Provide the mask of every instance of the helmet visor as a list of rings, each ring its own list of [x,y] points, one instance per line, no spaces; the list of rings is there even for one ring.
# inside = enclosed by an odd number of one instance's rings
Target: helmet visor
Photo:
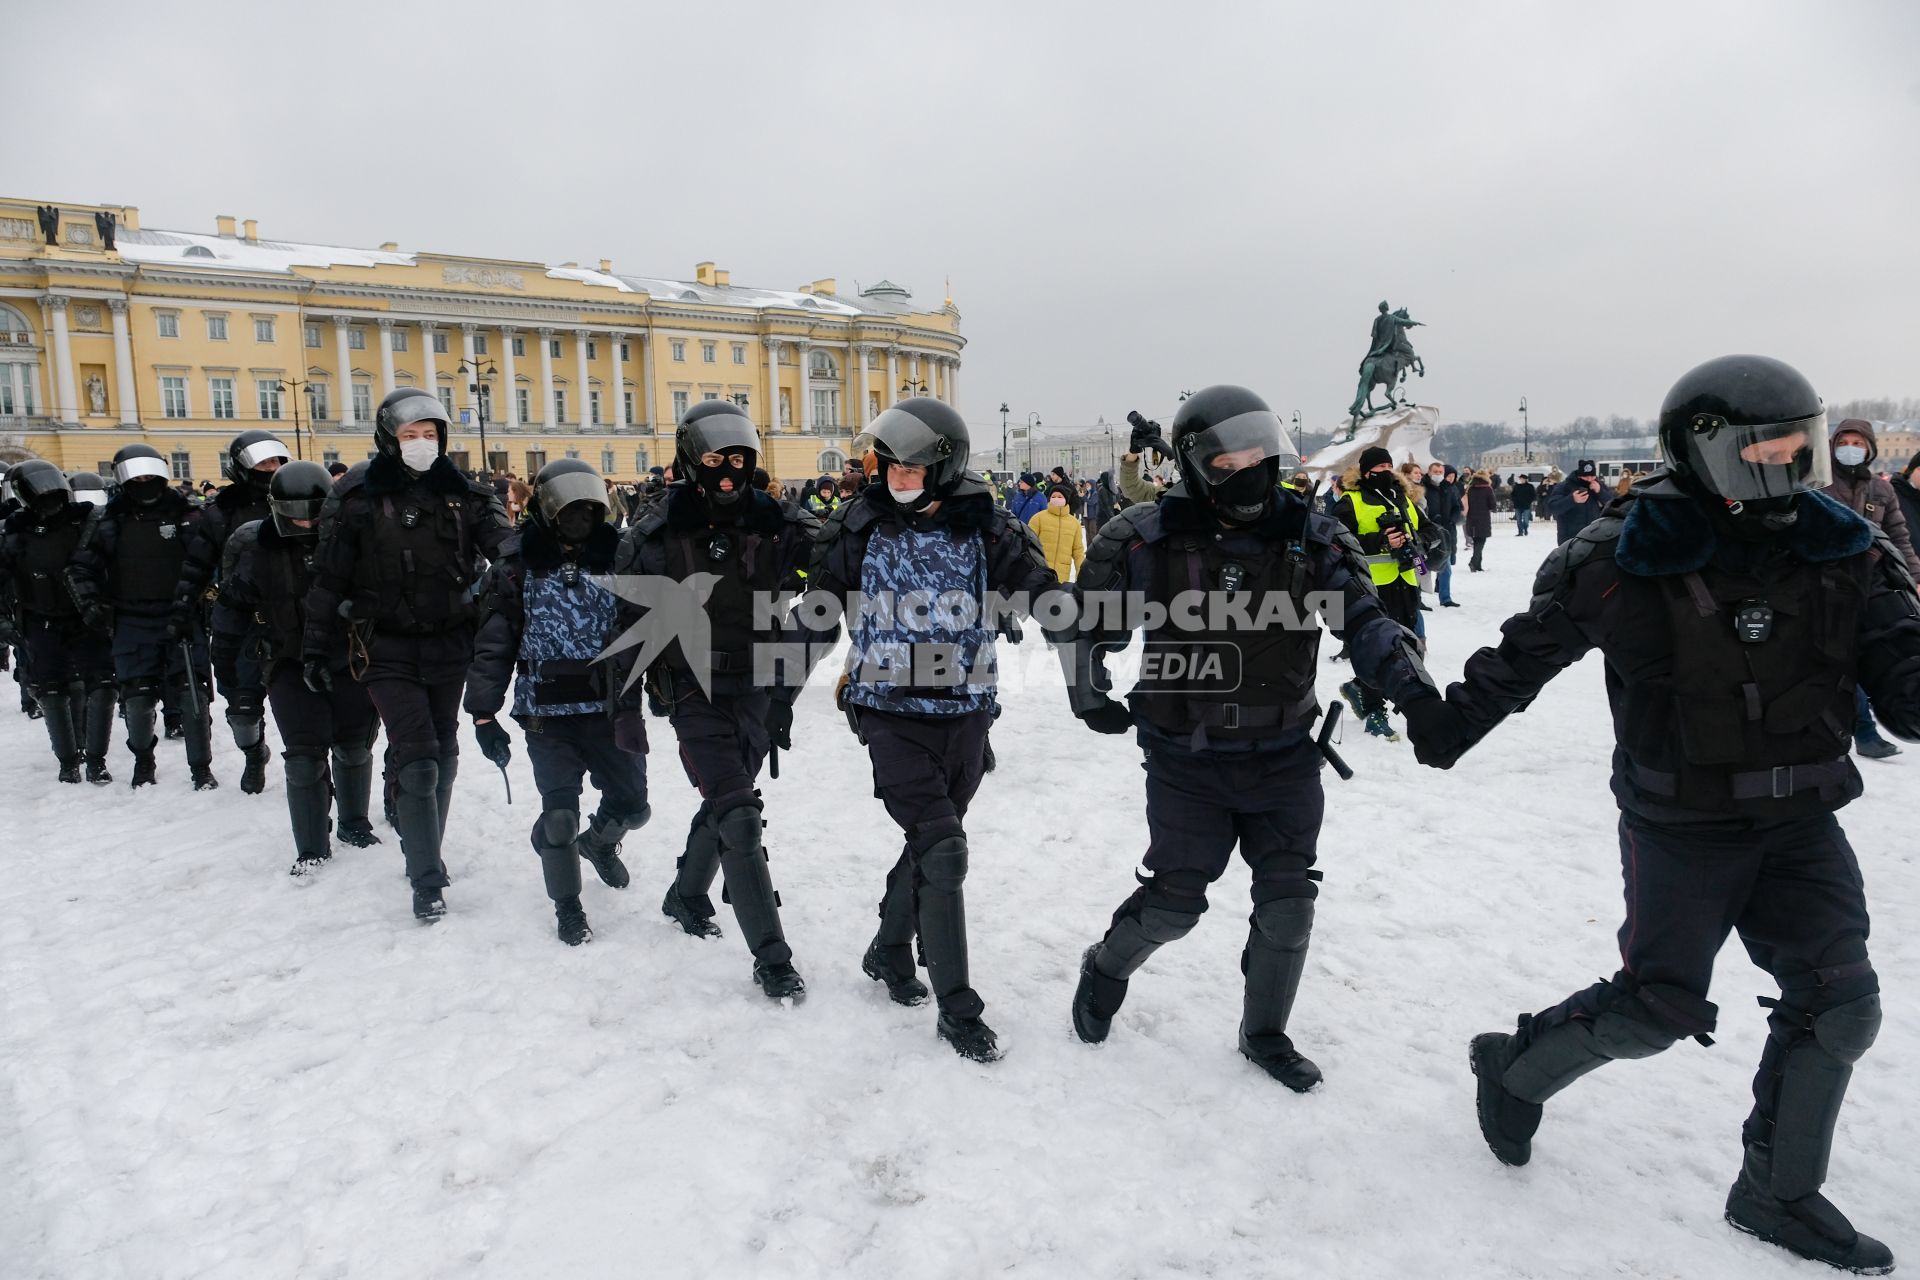
[[[73,500],[95,506],[105,506],[108,500],[108,493],[103,489],[78,489],[73,491]]]
[[[317,537],[317,524],[326,500],[324,493],[308,496],[270,499],[269,505],[276,531],[286,537]]]
[[[277,459],[283,462],[289,460],[291,456],[285,445],[278,440],[270,439],[253,443],[241,449],[238,454],[238,460],[243,470],[250,470],[269,460]]]
[[[142,478],[155,477],[164,481],[170,478],[169,466],[158,457],[135,456],[114,464],[114,478],[117,483],[123,485]]]
[[[582,501],[596,504],[604,513],[609,508],[605,483],[599,475],[583,472],[572,472],[547,479],[538,484],[535,498],[540,516],[550,527],[564,508],[573,503]]]
[[[1207,429],[1187,436],[1179,445],[1186,459],[1210,484],[1221,484],[1236,472],[1255,467],[1270,459],[1278,459],[1283,469],[1298,466],[1300,458],[1281,420],[1270,411],[1253,411],[1230,418]]]
[[[853,442],[853,453],[860,455],[871,449],[888,461],[909,466],[929,466],[952,455],[953,442],[910,413],[889,410]]]
[[[1796,420],[1758,425],[1733,425],[1720,415],[1696,414],[1689,423],[1688,441],[1698,468],[1708,477],[1716,494],[1731,501],[1750,501],[1787,496],[1799,492],[1824,488],[1832,482],[1830,455],[1826,435],[1826,412]]]
[[[388,409],[389,421],[395,431],[413,422],[430,420],[445,425],[447,421],[446,409],[435,396],[421,394],[404,398]]]

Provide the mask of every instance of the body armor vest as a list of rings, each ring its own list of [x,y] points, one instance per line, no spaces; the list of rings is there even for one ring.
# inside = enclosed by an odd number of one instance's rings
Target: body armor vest
[[[1302,605],[1310,586],[1311,567],[1301,542],[1264,540],[1244,552],[1229,551],[1222,541],[1206,533],[1173,533],[1154,546],[1154,567],[1148,598],[1169,611],[1162,626],[1147,631],[1141,676],[1128,698],[1132,710],[1165,733],[1231,740],[1274,739],[1307,727],[1319,713],[1315,684],[1320,628]],[[1291,597],[1283,616],[1300,621],[1296,626],[1260,625],[1263,603],[1271,595]],[[1182,593],[1199,602],[1199,617],[1177,615],[1172,606]]]
[[[1659,805],[1736,816],[1787,818],[1826,812],[1859,793],[1848,755],[1854,712],[1856,624],[1867,597],[1870,566],[1865,555],[1818,564],[1791,562],[1790,570],[1760,578],[1720,570],[1660,578],[1622,578],[1623,586],[1654,598],[1627,603],[1668,624],[1643,628],[1609,660],[1623,682],[1612,702],[1624,774],[1635,790]]]
[[[553,572],[526,574],[522,590],[523,618],[512,713],[516,716],[589,714],[606,710],[612,672],[606,664],[593,661],[616,631],[617,600],[613,594],[574,563]]]
[[[312,579],[313,543],[275,537],[270,543],[263,535],[255,550],[254,580],[260,601],[254,620],[263,627],[267,652],[262,655],[263,664],[300,660],[305,622],[304,600]]]
[[[134,508],[118,512],[114,561],[110,567],[113,603],[120,611],[134,616],[163,617],[170,611],[193,526],[182,512],[149,512]]]
[[[417,485],[401,492],[368,497],[372,518],[368,520],[353,572],[352,617],[357,621],[371,621],[377,631],[413,635],[430,634],[469,624],[477,614],[472,589],[477,576],[476,555],[467,522],[472,494],[448,495]]]
[[[779,533],[771,536],[725,524],[683,532],[669,531],[665,534],[670,576],[683,582],[696,573],[711,573],[720,576],[706,604],[711,628],[711,672],[717,675],[744,676],[751,674],[754,644],[778,640],[778,627],[765,623],[756,629],[754,603],[756,593],[774,594],[781,586],[781,539],[797,535],[784,525]],[[666,660],[678,670],[689,668],[677,642],[667,649]]]
[[[67,619],[77,615],[77,609],[63,579],[63,572],[78,545],[85,523],[85,509],[70,508],[50,522],[25,529],[20,536],[20,552],[14,568],[14,583],[17,598],[23,611],[45,617]]]

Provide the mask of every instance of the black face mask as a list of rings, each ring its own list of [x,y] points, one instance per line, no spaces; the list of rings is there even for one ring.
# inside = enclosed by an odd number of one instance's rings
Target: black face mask
[[[1362,478],[1361,485],[1370,494],[1399,501],[1403,491],[1396,475],[1391,472],[1369,473]]]
[[[131,500],[140,505],[151,505],[159,501],[166,488],[164,481],[157,477],[148,477],[130,481],[122,487]]]
[[[717,510],[731,507],[739,501],[751,476],[751,463],[746,467],[733,467],[724,462],[719,467],[709,467],[703,464],[696,464],[697,484],[710,505]],[[719,484],[723,478],[731,480],[733,485],[731,491],[723,491]]]
[[[559,513],[554,522],[555,530],[562,541],[573,544],[581,544],[589,539],[601,521],[599,512],[589,504],[577,503],[568,506]]]
[[[1274,473],[1270,464],[1263,464],[1235,472],[1224,481],[1209,487],[1208,500],[1221,517],[1233,523],[1248,523],[1258,518],[1264,511],[1274,486]]]
[[[1787,531],[1797,522],[1796,495],[1790,494],[1779,497],[1749,500],[1736,504],[1729,504],[1716,498],[1719,505],[1715,513],[1719,518],[1718,522],[1734,536],[1746,541],[1760,542],[1769,540]]]

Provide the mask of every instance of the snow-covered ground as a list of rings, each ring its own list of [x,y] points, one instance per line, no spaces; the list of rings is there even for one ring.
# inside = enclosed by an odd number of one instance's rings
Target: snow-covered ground
[[[1591,657],[1450,774],[1417,769],[1407,748],[1344,735],[1356,782],[1329,781],[1321,908],[1294,1031],[1328,1079],[1312,1096],[1291,1095],[1235,1052],[1247,872],[1236,863],[1196,932],[1146,967],[1104,1047],[1079,1044],[1066,1016],[1081,949],[1102,931],[1144,844],[1139,756],[1131,742],[1087,733],[1043,681],[1012,695],[993,737],[1000,761],[973,810],[970,902],[975,982],[1011,1055],[990,1068],[963,1062],[934,1037],[932,1011],[898,1009],[857,968],[898,836],[871,795],[869,765],[821,689],[803,698],[782,778],[765,783],[776,881],[810,999],[792,1009],[762,999],[734,931],[715,943],[686,938],[657,909],[693,803],[663,723],[653,721],[655,820],[626,843],[635,886],[618,894],[587,878],[592,945],[559,945],[526,832],[539,807],[523,751],[515,754],[513,804],[469,741],[448,843],[450,916],[432,928],[413,922],[395,836],[370,851],[344,848],[313,884],[293,881],[278,762],[264,797],[240,795],[238,754],[222,746],[216,795],[192,794],[178,744],[163,744],[160,786],[130,794],[120,746],[113,789],[54,786],[43,731],[0,698],[0,848],[0,1276],[35,1277],[1047,1276],[1810,1276],[1827,1272],[1735,1234],[1719,1220],[1765,1024],[1751,997],[1771,990],[1734,942],[1722,958],[1720,1041],[1602,1070],[1551,1104],[1529,1168],[1498,1166],[1476,1132],[1466,1041],[1614,970],[1620,893],[1601,668]],[[1869,882],[1888,1023],[1854,1080],[1827,1188],[1863,1227],[1920,1254],[1920,1115],[1914,1104],[1920,905],[1913,748],[1900,761],[1866,765],[1870,792],[1844,815]],[[1430,614],[1434,674],[1448,680],[1525,595],[1552,531],[1521,541],[1501,527],[1482,575],[1455,574],[1463,608]],[[1049,666],[1036,639],[1017,658]],[[1329,662],[1323,697],[1346,676]]]

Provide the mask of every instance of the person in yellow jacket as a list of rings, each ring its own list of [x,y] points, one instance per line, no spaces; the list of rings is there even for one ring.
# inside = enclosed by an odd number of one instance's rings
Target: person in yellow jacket
[[[1418,569],[1421,561],[1421,514],[1409,482],[1395,472],[1389,451],[1375,445],[1362,451],[1357,472],[1349,481],[1333,514],[1357,540],[1383,611],[1417,637],[1423,637]],[[1367,733],[1399,741],[1386,716],[1385,701],[1380,692],[1356,678],[1342,685],[1340,692],[1366,727]]]
[[[1082,526],[1070,507],[1070,486],[1063,484],[1054,484],[1048,489],[1048,505],[1032,516],[1028,523],[1040,540],[1047,562],[1060,582],[1069,582],[1075,576],[1084,558],[1085,544]]]

